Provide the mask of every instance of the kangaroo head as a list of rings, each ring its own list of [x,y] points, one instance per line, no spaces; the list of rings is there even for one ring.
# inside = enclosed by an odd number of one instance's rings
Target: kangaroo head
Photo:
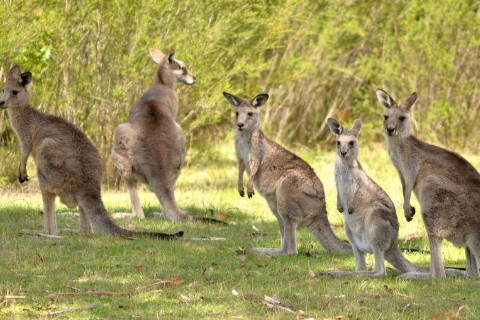
[[[258,108],[262,106],[268,101],[269,95],[267,94],[260,94],[256,96],[249,102],[243,100],[229,93],[223,92],[223,94],[228,101],[232,105],[236,108],[236,126],[239,131],[252,131],[258,128],[260,124],[260,119],[259,115]]]
[[[341,124],[336,120],[332,118],[327,119],[327,123],[330,129],[336,136],[336,152],[340,159],[349,160],[355,160],[358,156],[359,149],[358,144],[358,135],[361,129],[362,125],[361,121],[357,119],[350,130],[344,130]]]
[[[8,108],[19,107],[23,107],[29,105],[30,101],[30,94],[28,90],[27,85],[32,81],[32,76],[30,72],[25,72],[21,73],[20,67],[16,64],[10,71],[5,85],[3,89],[3,94],[0,100],[0,108],[4,109]]]
[[[196,78],[186,67],[183,61],[175,59],[175,50],[171,50],[167,55],[164,54],[160,51],[156,49],[150,49],[150,53],[153,60],[155,62],[158,64],[165,62],[165,66],[166,65],[170,71],[172,75],[174,80],[185,84],[192,85],[196,82]]]
[[[386,109],[384,116],[384,127],[385,131],[388,136],[394,136],[405,137],[410,134],[411,119],[410,121],[410,110],[417,99],[417,95],[415,92],[402,103],[399,106],[392,97],[385,91],[381,89],[376,89],[376,95],[378,100]]]

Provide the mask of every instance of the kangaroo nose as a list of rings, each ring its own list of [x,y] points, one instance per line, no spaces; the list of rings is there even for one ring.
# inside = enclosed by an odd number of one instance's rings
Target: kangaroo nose
[[[244,127],[244,123],[238,123],[237,125],[239,129],[242,129]]]
[[[346,157],[344,156],[348,153],[346,151],[342,151],[340,152],[343,157]]]
[[[393,128],[388,127],[387,130],[387,131],[389,134],[393,133],[395,129]]]
[[[4,108],[5,104],[5,101],[0,101],[0,108]]]

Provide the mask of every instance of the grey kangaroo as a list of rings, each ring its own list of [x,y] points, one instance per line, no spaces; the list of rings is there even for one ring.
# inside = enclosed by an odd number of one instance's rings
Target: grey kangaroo
[[[398,105],[392,97],[384,90],[378,89],[376,95],[379,101],[386,110],[384,114],[384,128],[388,144],[389,155],[399,174],[403,189],[405,218],[409,221],[414,217],[415,209],[410,206],[410,194],[413,190],[420,204],[422,217],[425,225],[430,247],[431,259],[430,273],[412,272],[401,276],[405,278],[445,277],[446,273],[443,267],[441,248],[442,240],[446,239],[459,247],[465,247],[466,259],[466,276],[479,277],[480,251],[480,174],[469,162],[459,155],[451,151],[423,142],[412,136],[410,129],[411,125],[410,110],[418,98],[415,92],[402,103]]]
[[[258,252],[273,255],[290,255],[297,254],[296,233],[297,226],[306,225],[327,251],[351,252],[351,246],[336,237],[331,228],[328,220],[323,185],[311,167],[299,157],[267,138],[260,129],[260,118],[258,109],[267,102],[269,97],[266,93],[255,96],[249,103],[233,95],[223,92],[225,98],[235,107],[237,132],[235,143],[238,161],[238,191],[243,198],[245,194],[243,184],[243,172],[247,171],[249,178],[247,184],[247,194],[250,199],[254,194],[254,185],[260,194],[265,197],[272,212],[277,217],[281,238],[281,247],[276,249],[268,248],[251,248],[244,252]]]
[[[146,232],[135,232],[120,228],[109,217],[101,198],[102,168],[98,152],[85,134],[64,119],[43,113],[30,106],[30,94],[27,86],[31,81],[32,77],[30,72],[21,73],[20,66],[14,66],[9,73],[0,103],[1,109],[6,109],[11,125],[19,140],[21,148],[21,157],[18,172],[18,178],[21,183],[28,181],[26,166],[29,155],[32,154],[36,164],[40,190],[43,198],[44,214],[44,231],[49,234],[56,234],[57,230],[55,210],[55,198],[58,196],[62,202],[71,208],[79,205],[80,223],[80,231],[90,233],[96,228],[100,233],[127,236],[144,235],[166,239],[182,235],[183,231],[172,235],[162,233]]]
[[[115,143],[112,150],[112,157],[116,167],[126,183],[131,200],[132,210],[132,216],[143,219],[144,215],[137,192],[137,183],[146,183],[155,194],[164,208],[162,215],[173,221],[181,221],[202,220],[202,218],[195,219],[178,207],[174,194],[174,185],[180,173],[186,155],[185,136],[181,128],[176,121],[178,107],[176,89],[176,82],[181,82],[192,86],[196,79],[180,60],[176,60],[172,51],[166,55],[155,49],[151,49],[150,53],[152,58],[158,65],[154,74],[154,85],[139,99],[133,104],[128,121],[118,126],[116,130]]]
[[[386,275],[384,258],[402,273],[417,271],[419,268],[409,262],[402,254],[397,246],[399,226],[394,204],[385,191],[366,174],[357,158],[359,153],[358,136],[362,125],[359,120],[355,120],[353,127],[349,130],[345,130],[337,120],[329,118],[327,122],[330,129],[336,136],[336,150],[335,177],[337,189],[337,210],[343,214],[345,221],[345,231],[353,249],[356,264],[355,272],[347,271],[334,271],[327,274],[335,276],[381,276]],[[364,253],[374,253],[375,262],[373,271],[367,271]]]

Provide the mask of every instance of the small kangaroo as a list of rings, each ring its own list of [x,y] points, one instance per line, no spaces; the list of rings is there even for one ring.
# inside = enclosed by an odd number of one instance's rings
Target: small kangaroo
[[[398,106],[395,100],[383,90],[377,89],[376,94],[378,100],[386,110],[384,114],[384,128],[388,144],[389,155],[399,174],[403,189],[405,218],[409,221],[414,217],[415,209],[410,206],[410,194],[413,190],[421,206],[422,217],[426,228],[429,241],[431,257],[430,273],[412,272],[401,276],[405,278],[445,277],[446,273],[443,267],[441,248],[442,240],[446,239],[459,247],[465,247],[466,259],[466,275],[472,277],[479,277],[480,255],[480,174],[469,162],[456,153],[421,141],[411,135],[410,129],[411,125],[410,111],[417,99],[418,94],[414,93]]]
[[[44,231],[49,234],[57,234],[57,229],[55,211],[55,199],[58,195],[63,203],[71,208],[79,206],[80,222],[80,230],[91,234],[94,226],[100,233],[127,236],[144,235],[166,239],[181,236],[183,232],[171,234],[148,232],[136,232],[120,228],[109,217],[101,198],[102,171],[100,158],[97,150],[86,136],[72,124],[61,118],[43,113],[30,106],[30,94],[27,86],[33,80],[30,72],[21,72],[20,67],[16,65],[10,70],[0,103],[0,108],[6,109],[11,125],[19,140],[21,148],[21,157],[18,172],[18,178],[21,183],[28,181],[26,166],[29,155],[32,154],[36,164],[40,190],[43,198],[44,214]]]
[[[297,254],[296,236],[296,228],[305,224],[327,251],[351,252],[351,246],[336,237],[331,228],[328,220],[323,185],[311,167],[299,157],[267,138],[260,129],[260,118],[258,109],[267,102],[269,97],[266,93],[255,96],[249,103],[231,94],[224,92],[224,96],[236,110],[236,126],[237,130],[235,143],[238,162],[238,191],[240,196],[244,197],[243,174],[246,169],[249,176],[247,184],[247,194],[250,199],[254,194],[254,185],[260,194],[265,197],[273,214],[276,216],[279,226],[281,238],[281,247],[276,249],[268,248],[251,248],[244,252],[258,252],[270,255],[292,255]]]
[[[139,99],[134,103],[127,123],[120,124],[116,129],[115,141],[111,155],[117,169],[126,183],[131,200],[133,216],[141,219],[145,217],[137,192],[137,183],[145,183],[154,192],[164,208],[162,215],[173,221],[180,221],[203,220],[193,218],[178,207],[174,194],[174,185],[180,173],[186,155],[185,136],[181,128],[176,121],[178,107],[176,89],[176,82],[181,82],[192,86],[196,80],[195,76],[186,68],[183,62],[174,58],[175,52],[171,51],[166,55],[156,49],[150,49],[151,57],[158,65],[154,74],[154,85]]]
[[[337,210],[343,214],[345,221],[345,231],[352,246],[356,263],[355,272],[343,271],[334,271],[327,274],[335,276],[386,276],[384,258],[402,273],[417,271],[419,268],[409,262],[401,253],[397,246],[399,226],[394,204],[385,191],[366,174],[357,158],[359,153],[358,136],[362,125],[359,120],[355,120],[353,127],[349,130],[344,130],[342,126],[337,120],[330,118],[326,121],[330,129],[336,136],[336,148],[335,177],[337,189]],[[367,271],[364,253],[374,253],[375,262],[373,271]]]

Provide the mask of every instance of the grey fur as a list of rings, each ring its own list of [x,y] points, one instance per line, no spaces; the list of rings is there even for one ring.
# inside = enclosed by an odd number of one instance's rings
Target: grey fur
[[[351,247],[337,238],[333,232],[328,221],[323,186],[312,168],[304,161],[294,154],[267,138],[260,129],[260,119],[258,109],[268,100],[268,95],[264,94],[258,95],[248,102],[228,93],[223,93],[227,100],[235,107],[237,132],[235,142],[239,168],[238,183],[238,193],[244,197],[243,174],[247,170],[249,178],[247,184],[247,194],[250,199],[254,194],[254,186],[259,193],[266,198],[272,213],[276,216],[279,226],[281,238],[281,248],[252,248],[245,252],[258,252],[273,255],[288,255],[297,254],[296,233],[297,226],[305,225],[314,234],[327,251],[351,252]]]
[[[192,217],[178,207],[174,194],[174,185],[179,175],[184,162],[186,151],[185,136],[181,128],[176,121],[178,108],[175,84],[179,82],[192,85],[196,79],[186,68],[182,61],[174,59],[174,51],[166,55],[155,49],[150,50],[152,58],[158,65],[154,75],[154,85],[139,99],[134,103],[127,123],[122,124],[117,127],[115,137],[115,143],[112,149],[112,158],[119,172],[126,183],[130,195],[132,207],[132,215],[143,220],[144,214],[137,192],[137,183],[146,183],[155,194],[163,206],[163,215],[172,221],[192,221]]]
[[[401,253],[397,245],[399,225],[395,210],[394,204],[385,191],[370,178],[364,171],[360,163],[357,159],[359,150],[358,137],[362,123],[357,119],[351,130],[338,130],[343,127],[337,120],[329,118],[327,122],[331,130],[336,136],[336,150],[335,177],[337,189],[337,209],[343,214],[345,221],[345,232],[352,246],[356,263],[355,272],[347,271],[339,271],[327,272],[333,276],[381,276],[386,275],[384,258],[402,273],[416,271],[420,269],[408,261]],[[373,271],[367,271],[364,253],[374,253],[375,262]]]
[[[474,277],[479,277],[480,253],[480,174],[469,162],[456,153],[421,141],[410,134],[410,110],[415,102],[417,97],[415,92],[398,107],[394,100],[384,90],[378,89],[376,93],[379,101],[386,109],[384,116],[384,127],[387,139],[389,155],[400,176],[404,194],[404,206],[405,216],[408,221],[412,219],[415,211],[410,205],[411,192],[414,192],[420,204],[422,217],[425,225],[430,245],[431,259],[430,273],[423,273],[415,272],[402,275],[402,277],[409,278],[445,277],[441,252],[441,244],[445,238],[458,247],[465,247],[466,253],[466,275]]]
[[[21,158],[18,171],[18,178],[21,183],[28,181],[26,166],[29,155],[32,154],[36,164],[40,190],[42,194],[44,209],[44,231],[49,234],[56,234],[57,230],[55,210],[55,199],[58,195],[63,203],[71,208],[79,206],[80,220],[80,231],[90,233],[96,228],[100,233],[131,236],[138,235],[145,235],[162,238],[170,238],[176,236],[181,236],[183,232],[172,235],[149,232],[135,232],[120,228],[110,219],[101,199],[102,168],[98,152],[85,134],[64,119],[43,113],[30,106],[30,94],[26,85],[30,82],[31,76],[28,72],[22,74],[18,66],[14,66],[9,74],[0,103],[0,107],[7,110],[10,122],[19,140],[21,148]]]

